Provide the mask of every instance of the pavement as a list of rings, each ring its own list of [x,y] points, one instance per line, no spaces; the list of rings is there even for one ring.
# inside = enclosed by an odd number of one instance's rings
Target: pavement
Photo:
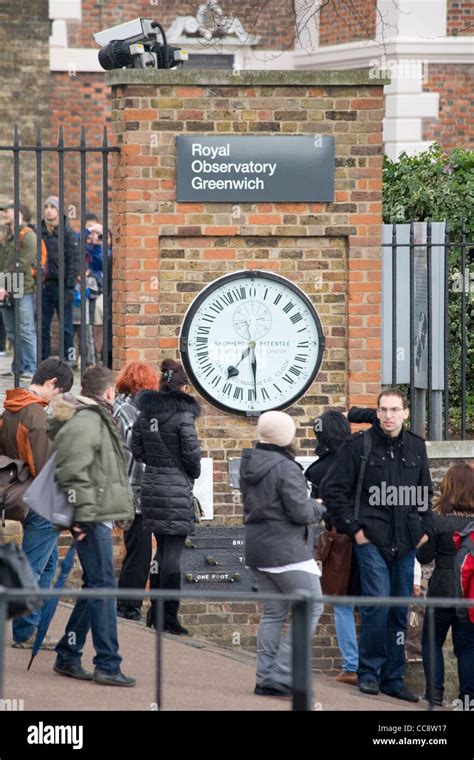
[[[40,650],[30,670],[26,670],[32,651],[11,649],[8,634],[5,655],[4,699],[23,700],[24,711],[102,711],[115,710],[152,711],[157,709],[156,698],[155,633],[142,624],[118,619],[119,638],[123,672],[138,679],[134,688],[121,688],[74,680],[55,674],[52,669],[55,658],[54,651]],[[226,649],[199,639],[163,634],[162,700],[161,709],[172,711],[182,710],[197,711],[291,711],[291,701],[279,698],[255,696],[253,692],[255,684],[255,654]],[[325,711],[420,711],[426,709],[426,703],[410,704],[383,695],[371,696],[361,694],[356,687],[338,683],[333,678],[323,675],[316,675],[313,684],[314,709]],[[72,606],[61,602],[51,624],[50,631],[51,638],[58,638],[63,634]],[[86,669],[92,669],[93,647],[89,635],[84,651],[82,663]]]

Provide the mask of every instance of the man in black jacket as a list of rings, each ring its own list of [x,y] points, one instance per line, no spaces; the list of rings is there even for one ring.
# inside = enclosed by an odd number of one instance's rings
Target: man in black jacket
[[[44,206],[44,217],[41,223],[42,229],[42,237],[45,242],[47,250],[47,258],[44,275],[44,283],[42,301],[42,356],[43,360],[51,356],[51,322],[55,311],[59,314],[59,199],[55,196],[49,196],[46,200]],[[76,278],[79,273],[78,246],[76,234],[65,217],[64,232],[64,344],[65,359],[69,362],[73,362],[73,300]]]
[[[338,530],[354,537],[361,576],[362,591],[364,596],[408,596],[412,595],[414,562],[416,549],[428,541],[433,532],[433,518],[431,509],[432,489],[425,444],[422,439],[404,428],[403,423],[409,414],[407,399],[398,389],[390,388],[379,394],[377,416],[380,424],[370,428],[371,445],[362,486],[359,514],[354,515],[354,497],[357,487],[363,452],[363,437],[361,433],[355,435],[339,449],[336,460],[324,482],[323,497],[330,518]],[[411,702],[418,702],[418,697],[410,692],[403,683],[405,664],[404,646],[407,628],[407,607],[373,607],[361,608],[362,622],[359,647],[359,688],[363,693],[376,694],[380,691],[391,696]]]

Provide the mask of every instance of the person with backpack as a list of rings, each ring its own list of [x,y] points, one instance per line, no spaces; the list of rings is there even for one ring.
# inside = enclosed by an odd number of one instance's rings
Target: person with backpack
[[[116,589],[116,581],[114,569],[112,529],[114,521],[119,524],[133,519],[133,494],[129,483],[125,456],[112,414],[112,409],[115,396],[115,381],[112,370],[96,365],[87,369],[83,375],[81,395],[66,394],[54,400],[48,432],[53,441],[56,454],[55,476],[59,486],[64,492],[74,495],[74,520],[72,531],[76,539],[77,552],[83,571],[83,589]],[[120,668],[121,660],[117,632],[116,600],[112,598],[85,599],[78,597],[63,636],[56,646],[57,657],[53,670],[60,675],[81,680],[94,681],[99,684],[122,687],[133,687],[136,679],[124,675]],[[81,664],[82,652],[90,629],[96,654],[93,660],[95,668],[93,673],[86,671]]]
[[[118,394],[115,399],[113,410],[114,418],[118,421],[120,433],[128,465],[128,474],[133,493],[135,516],[130,528],[124,532],[124,542],[126,551],[118,582],[118,588],[144,589],[149,575],[152,550],[151,535],[150,531],[144,529],[141,505],[141,490],[145,464],[134,460],[131,450],[131,442],[133,426],[139,415],[136,399],[137,394],[144,390],[157,390],[159,383],[158,372],[150,365],[139,361],[126,363],[116,379],[116,389]],[[137,621],[141,620],[141,608],[143,600],[119,600],[117,607],[117,616]]]
[[[73,374],[66,362],[60,359],[50,358],[40,364],[33,377],[32,382],[28,389],[18,388],[6,391],[0,436],[0,448],[5,456],[24,461],[28,465],[31,476],[36,477],[45,465],[51,452],[52,445],[47,433],[48,414],[46,410],[54,397],[71,389],[73,382]],[[51,523],[33,511],[29,511],[24,521],[22,546],[38,581],[40,588],[49,588],[54,578],[58,559],[58,533],[53,527]],[[32,649],[35,637],[35,632],[40,616],[40,609],[26,616],[13,621],[13,648]]]
[[[45,267],[42,297],[42,358],[46,360],[51,354],[51,322],[55,312],[59,315],[59,264],[60,256],[59,225],[59,197],[51,195],[46,200],[44,204],[44,217],[41,222],[42,236],[47,249],[47,258]],[[66,217],[64,217],[64,358],[71,364],[73,360],[73,308],[74,290],[79,270],[79,261],[77,237]]]
[[[339,531],[353,537],[360,571],[363,595],[372,597],[409,596],[413,589],[415,550],[428,541],[433,532],[433,519],[431,507],[432,488],[425,443],[421,438],[404,428],[409,412],[406,396],[396,388],[388,388],[379,393],[376,413],[380,424],[353,436],[338,450],[335,462],[325,479],[323,495],[329,518]],[[362,693],[375,695],[380,692],[401,700],[418,703],[418,696],[409,691],[403,681],[406,663],[404,646],[407,630],[407,608],[398,606],[361,607],[361,629],[359,643],[358,687]],[[358,515],[354,511],[355,493],[362,472]],[[367,453],[363,449],[369,435]]]
[[[21,379],[31,380],[36,370],[37,360],[34,296],[36,288],[34,272],[36,265],[36,235],[24,220],[25,207],[20,204],[18,211],[19,221],[19,270],[15,265],[14,204],[10,202],[3,206],[3,215],[4,227],[0,235],[0,271],[2,278],[0,285],[0,304],[5,331],[8,339],[15,345],[15,311],[14,304],[17,299],[19,306],[19,327],[20,333],[11,369],[3,376],[14,376],[17,361]]]
[[[456,569],[456,563],[464,538],[474,531],[474,468],[466,463],[458,463],[449,468],[440,485],[440,495],[435,499],[434,522],[434,534],[426,544],[417,550],[417,557],[420,563],[427,564],[434,560],[434,570],[428,585],[427,597],[454,598],[461,595],[459,574],[461,568]],[[425,614],[422,638],[422,653],[426,684],[425,698],[435,705],[442,705],[444,693],[444,669],[443,646],[451,628],[455,656],[457,660],[459,683],[459,699],[468,703],[474,696],[474,610],[461,609],[443,607],[434,609],[435,646],[434,650],[435,672],[430,674],[430,650],[428,618]],[[463,592],[470,588],[474,599],[474,583],[471,579],[472,586],[464,585]],[[465,562],[464,580],[468,566]]]

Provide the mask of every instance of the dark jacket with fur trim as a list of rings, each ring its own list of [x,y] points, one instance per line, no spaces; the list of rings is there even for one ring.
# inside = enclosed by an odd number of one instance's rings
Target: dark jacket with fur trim
[[[141,504],[144,526],[157,534],[174,535],[187,535],[193,530],[194,520],[192,489],[195,480],[200,474],[201,451],[195,428],[195,419],[201,414],[198,402],[189,395],[179,391],[156,391],[146,390],[137,395],[136,402],[140,415],[133,427],[131,449],[135,459],[145,463],[145,471],[142,484]]]

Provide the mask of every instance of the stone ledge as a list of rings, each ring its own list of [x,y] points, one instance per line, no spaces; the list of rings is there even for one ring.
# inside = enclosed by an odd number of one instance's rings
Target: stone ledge
[[[426,441],[428,459],[474,459],[474,441],[470,440],[456,441]]]
[[[281,70],[263,71],[241,71],[237,73],[225,70],[211,71],[207,70],[175,69],[170,70],[154,69],[119,69],[106,72],[106,82],[109,86],[124,85],[170,85],[174,86],[185,85],[195,85],[210,86],[214,85],[235,87],[251,85],[289,86],[294,85],[303,85],[316,86],[320,85],[347,86],[361,85],[366,86],[382,86],[390,83],[390,79],[379,79],[371,78],[367,70],[294,71]]]

